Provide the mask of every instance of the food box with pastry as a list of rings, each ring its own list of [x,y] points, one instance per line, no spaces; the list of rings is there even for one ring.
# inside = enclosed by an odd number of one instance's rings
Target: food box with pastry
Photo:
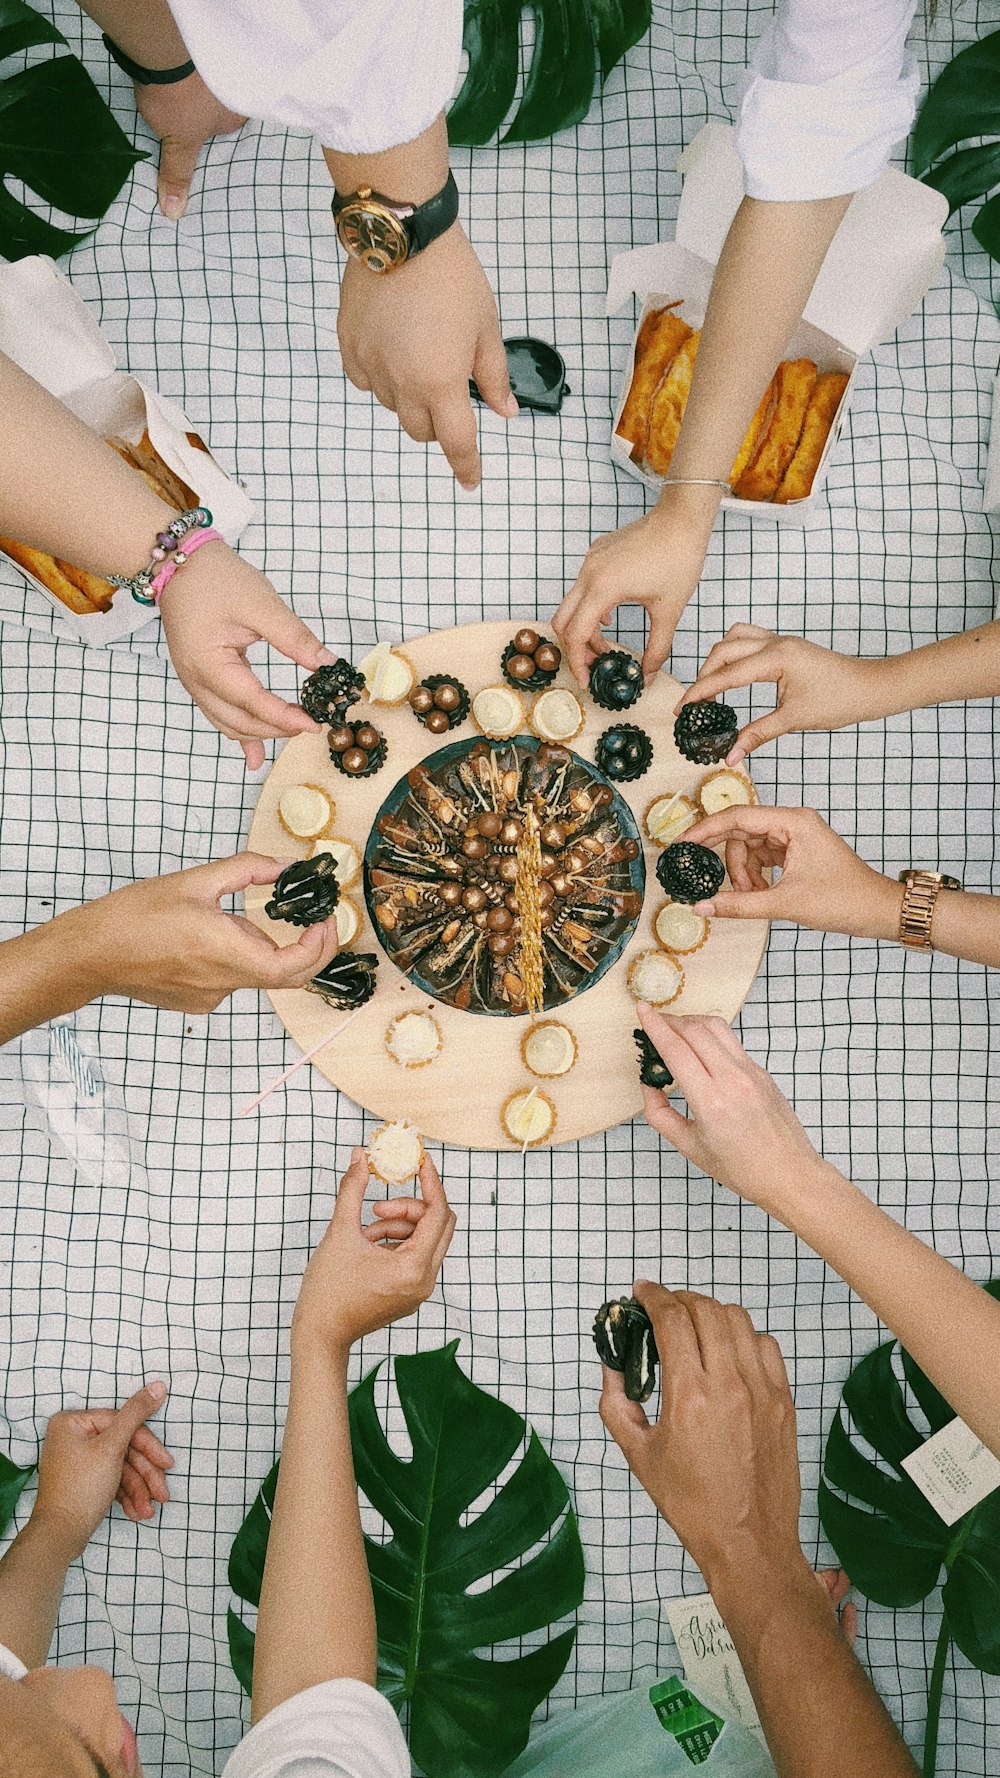
[[[253,512],[249,498],[219,465],[178,406],[118,368],[111,348],[94,317],[50,258],[34,256],[0,267],[0,350],[51,392],[127,462],[165,502],[165,516],[198,504],[210,509],[215,527],[233,543]],[[115,592],[105,579],[2,535],[0,549],[54,603],[65,626],[84,641],[106,644],[141,627],[157,614],[122,591]]]
[[[722,499],[722,507],[785,520],[803,517],[815,504],[851,398],[856,367],[863,354],[890,335],[919,304],[944,261],[942,230],[948,208],[943,195],[891,168],[870,187],[855,196],[829,250],[800,323],[758,407],[731,472],[733,492]],[[645,246],[617,256],[612,263],[606,307],[610,316],[635,296],[642,305],[615,412],[612,441],[612,461],[656,489],[667,474],[682,417],[715,268],[731,222],[743,198],[743,175],[731,128],[714,121],[704,126],[677,163],[684,176],[674,241]]]

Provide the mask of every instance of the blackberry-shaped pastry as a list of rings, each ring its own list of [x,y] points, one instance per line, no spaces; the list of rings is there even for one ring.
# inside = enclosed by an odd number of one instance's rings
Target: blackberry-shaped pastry
[[[736,713],[731,706],[719,701],[701,700],[684,705],[675,720],[674,739],[679,750],[688,760],[700,764],[712,764],[723,760],[735,744],[739,727]]]
[[[623,1297],[606,1302],[598,1312],[593,1325],[593,1338],[601,1361],[611,1369],[623,1374],[626,1397],[631,1401],[646,1402],[653,1393],[658,1356],[652,1325],[646,1312],[635,1298]]]
[[[636,1027],[633,1034],[637,1046],[640,1068],[640,1083],[646,1086],[663,1090],[673,1085],[673,1076],[655,1048],[651,1040],[641,1027]]]
[[[503,651],[501,665],[504,676],[515,689],[533,691],[543,689],[552,683],[561,665],[562,655],[557,645],[530,628],[521,628]]]
[[[636,702],[643,691],[643,675],[641,662],[633,656],[621,650],[608,650],[595,659],[590,669],[589,682],[591,696],[600,707],[613,711],[624,710]]]
[[[667,847],[661,854],[656,867],[657,878],[665,893],[674,901],[692,904],[713,897],[721,887],[725,876],[725,867],[721,858],[714,852],[698,843],[683,839]]]
[[[297,860],[282,871],[273,887],[272,895],[265,905],[265,911],[272,920],[282,920],[297,926],[307,927],[327,918],[336,909],[340,892],[335,872],[335,862],[330,854],[322,854],[312,859]]]
[[[352,1010],[365,1004],[375,992],[378,960],[375,954],[342,952],[335,957],[308,983],[308,990],[319,994],[327,1004],[339,1010]]]
[[[632,724],[621,724],[604,732],[597,743],[596,763],[600,771],[613,782],[631,781],[640,777],[648,770],[653,758],[653,745],[646,731]]]
[[[385,761],[387,748],[385,738],[375,726],[367,722],[345,722],[329,729],[328,742],[331,761],[335,768],[347,776],[355,778],[368,777],[378,772]]]
[[[303,708],[314,721],[339,727],[344,725],[348,707],[359,700],[366,688],[365,676],[346,659],[340,657],[332,663],[321,667],[306,680],[301,689],[300,701]]]
[[[442,735],[465,720],[470,709],[470,696],[465,686],[457,679],[449,675],[429,675],[410,691],[408,702],[418,719],[431,734]]]

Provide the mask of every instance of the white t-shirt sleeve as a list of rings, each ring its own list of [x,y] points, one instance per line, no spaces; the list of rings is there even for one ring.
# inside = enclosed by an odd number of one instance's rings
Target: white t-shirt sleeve
[[[463,0],[170,0],[171,9],[188,51],[204,81],[217,98],[237,113],[311,131],[325,147],[347,153],[374,153],[412,140],[431,125],[453,95],[459,72],[463,27]]]
[[[919,70],[905,47],[917,0],[780,0],[777,13],[754,52],[737,118],[736,145],[743,163],[746,193],[752,197],[776,202],[846,195],[874,183],[912,126],[920,84]]]
[[[20,1681],[28,1672],[26,1665],[7,1647],[0,1642],[0,1674],[14,1681]]]
[[[280,1704],[252,1728],[227,1761],[221,1778],[410,1778],[411,1766],[405,1741],[392,1706],[373,1688],[354,1679],[340,1679],[313,1686]]]

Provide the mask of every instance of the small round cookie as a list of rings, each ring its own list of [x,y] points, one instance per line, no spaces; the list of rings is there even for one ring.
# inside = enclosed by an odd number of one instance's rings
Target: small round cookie
[[[345,895],[340,895],[334,915],[339,949],[344,951],[354,942],[361,928],[362,918],[360,910],[355,902]]]
[[[723,767],[707,774],[698,787],[697,795],[703,814],[709,816],[731,807],[753,805],[758,799],[753,785],[747,774],[732,768]]]
[[[671,1004],[680,996],[684,985],[684,970],[674,957],[665,950],[652,950],[640,954],[632,962],[627,977],[629,989],[635,998],[661,1008]]]
[[[487,738],[504,740],[512,737],[523,729],[525,722],[525,712],[523,700],[518,692],[504,684],[496,684],[487,687],[476,694],[471,704],[471,718],[476,728]]]
[[[500,1120],[505,1134],[514,1143],[522,1147],[535,1146],[547,1140],[555,1129],[557,1118],[556,1107],[548,1095],[536,1088],[522,1088],[509,1095],[501,1107]]]
[[[391,1058],[401,1066],[408,1069],[423,1067],[429,1064],[441,1050],[443,1040],[439,1024],[429,1012],[405,1011],[392,1020],[385,1034],[385,1046]]]
[[[405,702],[416,680],[416,671],[406,656],[386,643],[380,643],[359,665],[359,670],[364,677],[370,702],[395,707]]]
[[[374,1176],[387,1185],[401,1185],[416,1176],[425,1156],[423,1140],[418,1130],[403,1119],[380,1126],[368,1141],[367,1153],[370,1169]]]
[[[584,727],[585,717],[581,703],[572,691],[563,687],[553,687],[539,693],[532,705],[529,717],[529,726],[533,734],[541,740],[565,745],[574,739]]]
[[[328,833],[335,811],[334,800],[319,786],[303,784],[287,787],[280,796],[277,811],[279,823],[290,836],[299,841],[306,841]]]
[[[679,955],[690,955],[700,949],[706,941],[711,923],[706,917],[696,914],[690,904],[668,901],[661,906],[654,918],[654,932],[658,942],[664,950]]]
[[[679,792],[660,794],[648,805],[643,820],[644,828],[648,838],[656,845],[665,846],[670,844],[699,819],[699,811],[691,799]]]
[[[525,1067],[533,1074],[542,1079],[556,1078],[568,1072],[577,1061],[578,1047],[574,1034],[567,1026],[556,1020],[543,1020],[531,1026],[521,1039],[521,1054]]]
[[[314,858],[322,853],[328,853],[334,858],[334,872],[341,889],[349,888],[357,879],[360,873],[362,861],[359,853],[353,842],[343,836],[333,835],[328,838],[315,842],[309,855]]]

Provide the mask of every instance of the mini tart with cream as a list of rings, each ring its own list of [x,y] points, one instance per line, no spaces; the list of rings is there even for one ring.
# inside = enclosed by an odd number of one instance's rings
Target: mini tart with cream
[[[380,1126],[368,1141],[367,1154],[371,1172],[385,1184],[392,1186],[406,1183],[417,1174],[425,1156],[423,1139],[415,1127],[403,1119]]]
[[[577,1061],[578,1047],[574,1034],[566,1025],[554,1020],[543,1020],[531,1026],[521,1039],[521,1054],[525,1067],[533,1074],[542,1079],[556,1078],[568,1072]]]
[[[671,844],[699,819],[699,810],[690,798],[678,792],[663,794],[654,798],[645,811],[643,822],[647,836],[655,845],[666,846]]]
[[[627,978],[630,991],[636,999],[660,1007],[672,1004],[681,994],[684,984],[684,970],[675,957],[665,950],[658,949],[642,953],[634,959],[629,969]]]
[[[362,920],[361,912],[356,903],[348,897],[342,894],[338,901],[334,916],[339,949],[344,950],[352,944],[360,931]]]
[[[503,740],[511,738],[523,729],[525,721],[525,712],[523,700],[518,692],[503,683],[487,686],[472,699],[471,716],[475,726],[485,737]]]
[[[543,1092],[536,1088],[521,1088],[509,1095],[502,1105],[500,1116],[502,1127],[509,1140],[521,1147],[538,1145],[550,1138],[556,1126],[557,1114],[553,1101]]]
[[[334,873],[342,891],[351,886],[357,879],[361,870],[361,857],[353,842],[341,836],[334,835],[315,842],[309,856],[314,857],[327,852],[334,858]]]
[[[369,699],[373,703],[396,707],[405,702],[416,681],[416,671],[406,656],[386,643],[379,643],[359,665],[359,670],[364,677]]]
[[[288,834],[297,840],[306,841],[328,833],[335,811],[334,800],[320,787],[308,784],[287,787],[280,796],[277,811],[279,823]]]
[[[735,769],[723,767],[707,774],[700,784],[697,795],[702,810],[707,817],[734,806],[748,806],[756,803],[758,799],[753,784],[746,774]]]
[[[706,941],[710,928],[710,922],[706,917],[696,914],[691,905],[668,900],[660,908],[654,918],[653,926],[657,941],[664,950],[679,955],[689,955],[700,949]]]
[[[585,719],[583,708],[579,700],[570,689],[562,687],[553,687],[539,693],[530,710],[529,723],[530,730],[538,739],[561,744],[566,744],[575,738],[583,728]]]
[[[405,1011],[392,1020],[385,1034],[385,1046],[391,1058],[401,1066],[408,1069],[423,1067],[433,1061],[441,1048],[443,1039],[439,1025],[430,1013],[421,1011]]]

